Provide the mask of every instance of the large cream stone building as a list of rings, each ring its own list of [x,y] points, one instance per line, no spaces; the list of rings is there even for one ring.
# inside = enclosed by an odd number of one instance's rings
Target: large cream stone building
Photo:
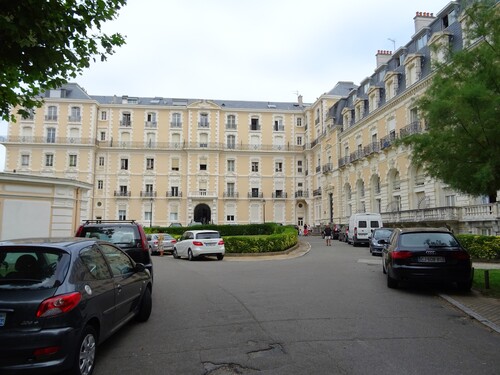
[[[25,119],[18,117],[16,122],[9,125],[8,135],[1,143],[6,146],[6,171],[71,179],[93,184],[88,199],[88,216],[80,219],[135,219],[146,225],[168,226],[172,223],[211,222],[218,224],[239,224],[268,222],[318,226],[328,222],[346,223],[351,214],[357,212],[381,212],[386,223],[397,225],[447,225],[461,232],[499,234],[499,207],[485,198],[459,194],[412,165],[410,150],[393,144],[394,139],[425,130],[426,125],[416,109],[416,100],[425,90],[432,78],[432,61],[443,57],[432,52],[431,45],[449,45],[455,49],[465,48],[458,3],[452,1],[436,15],[418,12],[414,18],[415,34],[407,44],[395,51],[377,51],[375,71],[359,84],[340,82],[313,103],[303,103],[301,96],[291,103],[176,98],[90,95],[75,82],[46,93],[44,106]]]

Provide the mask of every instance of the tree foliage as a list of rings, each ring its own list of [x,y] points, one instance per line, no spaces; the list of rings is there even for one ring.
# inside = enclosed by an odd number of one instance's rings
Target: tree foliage
[[[105,60],[106,56],[114,53],[114,47],[123,45],[125,41],[122,35],[117,33],[110,35],[100,32],[104,22],[116,18],[118,11],[126,4],[125,0],[0,0],[0,38],[2,45],[0,56],[0,119],[15,121],[13,116],[8,116],[12,107],[20,106],[19,114],[27,115],[26,109],[41,106],[40,93],[67,83],[67,79],[75,77],[98,58]]]
[[[437,63],[431,85],[419,101],[419,109],[426,121],[427,132],[406,137],[402,142],[412,147],[414,162],[424,167],[428,174],[446,183],[453,189],[476,196],[483,195],[494,197],[500,188],[500,52],[499,48],[500,28],[500,7],[483,0],[464,8],[465,23],[463,27],[465,40],[470,42],[460,51],[448,51],[446,62]]]

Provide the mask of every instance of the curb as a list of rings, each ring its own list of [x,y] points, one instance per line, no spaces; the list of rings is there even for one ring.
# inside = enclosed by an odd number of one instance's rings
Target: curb
[[[472,318],[477,320],[479,322],[495,331],[500,334],[500,327],[496,324],[485,318],[468,307],[457,301],[451,297],[445,294],[437,294],[448,302],[464,312]]]

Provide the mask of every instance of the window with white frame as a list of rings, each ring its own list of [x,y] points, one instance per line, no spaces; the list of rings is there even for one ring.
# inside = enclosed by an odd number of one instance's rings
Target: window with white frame
[[[171,160],[171,170],[174,171],[179,171],[180,160],[176,158],[172,159]]]
[[[76,106],[72,106],[70,110],[71,115],[70,113],[69,121],[73,122],[77,122],[81,121],[81,108]]]
[[[46,139],[46,143],[55,143],[56,139],[56,128],[50,127],[46,129],[46,135],[47,133]]]
[[[445,204],[447,207],[451,207],[455,206],[456,202],[456,196],[454,195],[446,195],[445,198]]]
[[[123,170],[128,170],[129,166],[129,160],[126,158],[122,158],[120,161],[120,169]]]
[[[101,111],[100,114],[100,120],[104,121],[107,120],[107,111]]]
[[[25,167],[30,165],[30,155],[26,154],[22,154],[21,157],[21,166]]]
[[[50,153],[49,154],[45,154],[45,166],[48,167],[53,167],[54,163],[54,155]]]
[[[98,190],[102,190],[103,188],[103,180],[98,180],[97,183],[97,188]]]
[[[303,121],[304,120],[300,117],[297,117],[296,120],[296,126],[298,127],[302,127]]]
[[[251,164],[251,171],[254,172],[258,172],[259,170],[259,162],[257,161],[252,161]]]
[[[274,123],[274,131],[284,131],[283,118],[280,116],[276,117],[275,116]]]
[[[106,139],[106,133],[105,131],[101,131],[100,134],[100,139],[101,141],[105,141]]]
[[[233,159],[228,159],[227,162],[227,172],[235,172],[235,160]]]
[[[99,167],[103,167],[105,164],[105,160],[104,156],[100,156],[98,159],[98,165]]]
[[[236,116],[232,114],[228,115],[227,114],[226,127],[228,129],[236,129]]]
[[[153,170],[154,168],[154,158],[147,158],[146,161],[146,169],[149,170]]]
[[[302,160],[298,160],[297,163],[297,173],[303,173],[303,162]]]
[[[232,134],[228,135],[227,136],[227,148],[230,149],[235,149],[236,141],[236,136]]]
[[[121,220],[126,220],[126,210],[124,209],[119,209],[118,214],[118,219]]]
[[[283,172],[283,162],[281,161],[276,161],[275,164],[275,172],[278,172],[279,173]]]
[[[73,154],[70,154],[69,157],[69,167],[76,167],[77,165],[77,155]]]
[[[296,145],[301,146],[302,146],[303,142],[303,137],[301,136],[297,136],[296,139]]]
[[[49,106],[47,110],[47,113],[46,120],[50,121],[54,121],[57,120],[57,107],[55,106]]]
[[[200,118],[199,127],[201,127],[205,128],[209,127],[209,118],[207,113],[202,113],[200,114]]]
[[[174,113],[173,112],[172,117],[171,127],[179,128],[182,127],[181,114],[179,113]]]

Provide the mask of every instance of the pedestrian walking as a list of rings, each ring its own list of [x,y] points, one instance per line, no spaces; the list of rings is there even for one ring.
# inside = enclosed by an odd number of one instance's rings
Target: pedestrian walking
[[[324,237],[326,242],[326,246],[331,246],[332,230],[329,224],[326,224],[325,228],[324,229]]]
[[[304,236],[307,236],[309,232],[308,229],[308,225],[306,224],[304,224],[304,228],[303,233]]]

